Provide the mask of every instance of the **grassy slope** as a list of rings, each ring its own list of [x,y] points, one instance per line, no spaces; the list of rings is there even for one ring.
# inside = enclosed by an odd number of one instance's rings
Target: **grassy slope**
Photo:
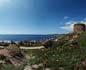
[[[79,40],[80,38],[80,43],[79,41],[80,45],[80,46],[85,47],[86,47],[86,32],[83,32],[80,36]]]
[[[37,70],[43,70],[43,68],[52,68],[52,70],[61,70],[63,68],[65,70],[77,70],[76,65],[82,62],[80,61],[84,58],[86,58],[86,50],[85,52],[86,48],[85,50],[86,42],[85,44],[86,40],[86,33],[82,33],[79,37],[79,39],[78,44],[73,47],[66,47],[62,46],[50,49],[46,49],[36,50],[27,50],[26,52],[30,55],[31,55],[32,58],[31,58],[30,62],[33,66],[33,64],[37,64],[42,63],[43,65],[43,67],[40,67],[42,68]],[[62,37],[62,41],[66,41],[63,39]],[[61,43],[61,38],[60,41]]]

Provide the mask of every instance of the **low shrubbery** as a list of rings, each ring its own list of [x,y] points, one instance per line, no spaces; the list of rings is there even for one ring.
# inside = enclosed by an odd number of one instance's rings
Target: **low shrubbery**
[[[52,48],[45,49],[35,50],[28,50],[26,51],[31,57],[30,63],[31,65],[38,64],[42,63],[43,65],[41,68],[41,70],[43,70],[45,68],[51,68],[51,70],[80,70],[78,69],[80,64],[81,64],[83,59],[86,59],[86,48],[84,47],[83,46],[83,42],[85,42],[86,40],[85,38],[84,41],[80,40],[84,38],[80,38],[82,37],[81,34],[78,38],[80,39],[76,39],[79,41],[75,41],[75,44],[74,42],[66,46],[62,45],[64,46],[60,46]],[[84,65],[80,66],[82,70],[83,70],[83,66]],[[69,45],[74,45],[72,47]],[[86,68],[86,65],[85,66]]]
[[[0,64],[0,70],[24,70],[25,65],[18,66],[18,67],[11,64]]]
[[[60,70],[60,68],[63,68],[65,70],[78,70],[76,69],[78,64],[82,62],[80,61],[84,58],[86,58],[85,52],[86,53],[83,49],[85,48],[83,48],[79,49],[81,48],[77,48],[63,47],[59,47],[57,48],[49,49],[35,50],[30,51],[32,50],[29,51],[28,49],[28,53],[31,54],[31,58],[30,63],[31,65],[38,64],[42,63],[43,65],[42,69],[43,68],[51,68],[53,70]]]

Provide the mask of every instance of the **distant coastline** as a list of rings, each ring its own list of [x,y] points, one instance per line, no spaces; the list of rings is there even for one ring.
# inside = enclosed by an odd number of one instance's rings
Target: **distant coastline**
[[[12,44],[14,44],[20,47],[20,46],[29,47],[34,47],[35,45],[35,47],[39,46],[43,46],[45,42],[52,40],[52,41],[57,38],[61,37],[63,34],[59,34],[47,35],[9,35],[11,34],[7,35],[9,34],[5,35],[7,34],[3,35],[5,34],[1,35],[0,33],[0,48],[6,47]]]
[[[47,35],[49,34],[45,35],[27,35],[15,34],[0,34],[0,41],[17,41],[30,40],[44,40],[52,38],[55,38],[60,36],[60,34],[53,34],[49,35],[51,34]]]

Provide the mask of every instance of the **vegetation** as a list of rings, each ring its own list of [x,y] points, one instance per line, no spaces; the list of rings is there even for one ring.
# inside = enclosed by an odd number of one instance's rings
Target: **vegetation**
[[[35,70],[44,70],[46,68],[50,68],[52,70],[86,70],[86,60],[85,62],[86,58],[86,42],[85,44],[86,40],[86,32],[81,33],[83,34],[78,35],[78,36],[77,38],[73,38],[74,35],[66,35],[59,39],[58,38],[57,45],[55,47],[40,49],[36,50],[38,49],[34,50],[36,49],[32,50],[31,49],[29,50],[22,50],[27,54],[29,54],[27,55],[31,57],[30,58],[29,62],[31,66],[36,65],[42,64],[43,65],[39,67]],[[16,70],[24,70],[25,65],[24,65],[17,67],[14,66],[9,64],[9,65],[4,64],[0,64],[0,70],[11,70],[9,69]],[[84,65],[81,63],[84,62]],[[3,59],[3,57],[0,58],[1,59]],[[73,41],[70,40],[73,39]],[[17,49],[16,47],[15,49]]]
[[[22,65],[18,67],[11,64],[6,65],[8,64],[0,64],[0,70],[24,70],[25,65]]]
[[[85,47],[86,47],[86,32],[84,32],[81,34],[79,40],[80,38],[79,44],[80,42],[80,46]]]
[[[41,67],[41,70],[42,70],[45,68],[51,68],[51,70],[79,70],[78,68],[80,67],[80,70],[85,70],[83,68],[83,66],[78,66],[82,63],[82,59],[83,61],[86,57],[86,47],[85,49],[86,45],[85,43],[86,41],[86,33],[82,33],[77,39],[77,42],[76,40],[74,44],[74,42],[70,44],[67,44],[70,46],[65,46],[65,45],[52,48],[45,49],[35,50],[26,50],[26,51],[31,57],[30,63],[31,65],[38,64],[42,63],[44,65]],[[65,38],[58,39],[60,40],[61,43],[61,39],[63,41],[65,41]],[[74,45],[72,47],[69,45]],[[36,70],[40,70],[40,68],[38,69]]]

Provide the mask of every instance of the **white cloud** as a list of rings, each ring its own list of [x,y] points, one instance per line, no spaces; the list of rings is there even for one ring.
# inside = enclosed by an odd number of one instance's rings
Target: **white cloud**
[[[74,24],[81,23],[82,23],[86,24],[86,19],[85,17],[82,21],[78,21],[74,22],[75,21],[69,21],[64,23],[64,26],[60,27],[62,29],[69,32],[69,31],[73,31],[73,28]],[[68,19],[70,17],[64,17],[64,19]]]
[[[86,21],[82,21],[82,23],[86,24]]]
[[[71,21],[66,23],[67,24],[61,27],[60,28],[68,31],[72,31],[73,29],[74,24],[76,24],[76,22]],[[72,22],[72,23],[71,22]],[[68,24],[68,25],[67,25]]]
[[[81,21],[82,24],[86,24],[86,21]]]
[[[64,23],[67,25],[69,25],[73,23],[73,21],[69,21]]]
[[[60,27],[63,29],[70,31],[73,29],[73,25],[75,24],[70,24],[72,25]]]
[[[64,19],[68,19],[70,17],[66,16],[65,15]]]

